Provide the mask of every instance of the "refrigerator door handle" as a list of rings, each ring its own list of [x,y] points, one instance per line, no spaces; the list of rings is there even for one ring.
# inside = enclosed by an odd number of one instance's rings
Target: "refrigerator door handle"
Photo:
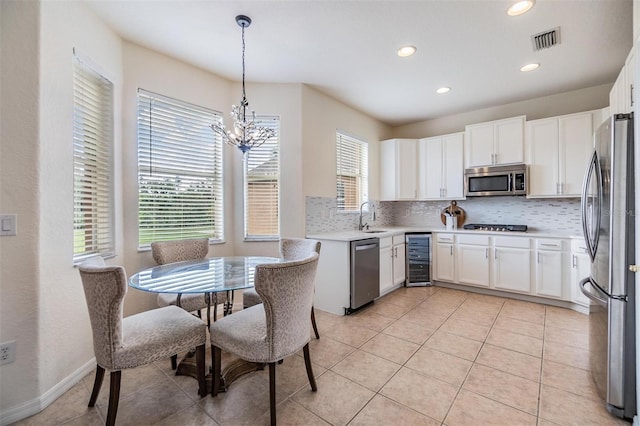
[[[595,260],[600,232],[600,225],[602,206],[602,183],[599,159],[595,150],[589,163],[583,184],[581,202],[581,210],[583,233],[588,253],[592,262]],[[597,192],[595,195],[595,202],[597,203],[594,210],[596,217],[591,220],[592,226],[594,226],[594,235],[592,236],[587,222],[588,214],[588,208],[589,190],[592,179],[596,179],[596,184]]]
[[[579,282],[580,289],[583,295],[601,305],[607,306],[608,301],[607,295],[602,292],[597,286],[592,284],[590,276]],[[588,283],[597,293],[601,293],[601,296],[590,291],[585,288]]]

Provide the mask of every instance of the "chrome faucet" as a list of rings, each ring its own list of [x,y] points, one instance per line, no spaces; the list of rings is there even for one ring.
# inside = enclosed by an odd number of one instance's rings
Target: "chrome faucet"
[[[367,222],[363,224],[363,207],[368,203],[371,209],[371,220],[375,222],[376,218],[375,206],[372,202],[368,201],[366,201],[361,204],[360,208],[360,212],[358,228],[359,231],[362,231],[364,228],[369,226]]]

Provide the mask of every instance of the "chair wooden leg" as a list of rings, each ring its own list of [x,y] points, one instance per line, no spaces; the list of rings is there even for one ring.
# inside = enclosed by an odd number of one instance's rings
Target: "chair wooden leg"
[[[172,355],[171,358],[171,366],[172,370],[176,370],[177,368],[177,355]]]
[[[311,320],[316,339],[318,339],[320,338],[318,330],[315,319],[314,307],[312,305],[311,310]]]
[[[112,371],[110,375],[110,390],[109,403],[106,424],[107,426],[111,426],[115,425],[116,416],[117,412],[119,399],[121,378],[121,371]]]
[[[276,377],[275,368],[276,370],[276,364],[272,361],[269,365],[269,383],[270,405],[270,422],[271,426],[276,426],[276,391],[275,387]]]
[[[212,374],[212,397],[216,397],[220,390],[221,363],[221,349],[213,345],[211,347],[212,365],[213,369]]]
[[[309,343],[308,343],[304,346],[303,350],[306,369],[308,377],[313,392],[317,391],[317,387],[314,376],[311,363],[309,349]]]
[[[199,395],[202,397],[206,396],[208,392],[206,384],[205,362],[205,344],[196,347],[196,363],[197,375],[199,386]]]
[[[94,384],[88,407],[94,407],[98,396],[101,389],[102,382],[104,377],[105,369],[98,365],[96,368],[96,373],[95,377]]]

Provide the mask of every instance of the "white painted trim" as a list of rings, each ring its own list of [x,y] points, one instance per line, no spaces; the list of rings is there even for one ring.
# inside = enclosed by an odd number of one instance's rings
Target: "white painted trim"
[[[4,411],[0,415],[0,425],[4,426],[21,420],[38,413],[46,408],[57,399],[78,383],[88,374],[96,368],[96,359],[93,358],[86,363],[74,372],[56,384],[41,396]]]

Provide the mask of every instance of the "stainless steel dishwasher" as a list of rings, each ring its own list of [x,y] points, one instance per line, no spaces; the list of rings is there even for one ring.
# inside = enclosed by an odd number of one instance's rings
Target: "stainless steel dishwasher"
[[[345,314],[349,314],[355,310],[371,302],[379,296],[379,238],[370,238],[351,242],[351,266],[350,289],[350,307],[345,309]]]

